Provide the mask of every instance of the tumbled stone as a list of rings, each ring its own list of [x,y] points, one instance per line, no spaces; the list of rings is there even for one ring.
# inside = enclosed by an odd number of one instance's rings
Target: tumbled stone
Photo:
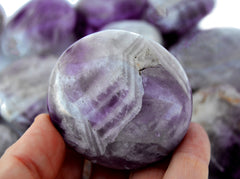
[[[209,179],[229,178],[234,179],[239,179],[240,177],[240,136],[240,94],[234,87],[227,85],[222,85],[220,86],[211,87],[199,90],[193,97],[193,112],[192,121],[200,123],[206,130],[209,136],[211,145],[211,156],[210,169],[209,173],[210,175]]]
[[[85,37],[81,39],[65,51],[58,61],[50,78],[48,98],[48,106],[50,117],[61,133],[68,144],[81,154],[91,161],[108,167],[120,169],[131,169],[138,168],[162,159],[170,154],[180,142],[186,133],[190,122],[192,105],[190,85],[184,71],[176,59],[164,48],[158,43],[131,32],[118,30],[105,30]]]
[[[86,16],[88,28],[88,34],[92,33],[97,31],[105,25],[112,22],[121,20],[130,19],[137,19],[141,18],[144,9],[145,9],[147,0],[81,0],[76,6],[78,10],[84,14]]]
[[[184,34],[191,29],[196,26],[199,21],[208,14],[210,13],[214,6],[215,2],[214,0],[149,0],[148,3],[149,4],[147,9],[145,13],[145,19],[150,22],[156,25],[162,33],[167,34],[169,33]]]
[[[240,29],[230,28],[215,28],[208,30],[196,31],[189,35],[183,39],[177,44],[170,49],[170,51],[180,62],[183,66],[189,78],[191,85],[193,89],[198,89],[202,87],[212,85],[224,83],[228,83],[240,90],[240,52],[239,54],[240,48],[239,44],[240,38]]]
[[[43,112],[47,112],[47,98],[48,80],[52,69],[58,58],[51,56],[53,57],[31,57],[15,61],[15,62],[10,65],[0,72],[0,114],[2,118],[17,128],[20,132],[24,132],[27,128],[32,122],[35,116]]]
[[[70,5],[69,3],[64,0],[32,0],[23,7],[20,11],[16,13],[13,17],[8,23],[5,29],[3,36],[2,45],[3,51],[6,55],[11,57],[16,58],[38,54],[60,54],[71,44],[76,40],[74,36],[75,27],[77,20],[77,15],[74,9]]]
[[[123,21],[119,21],[108,24],[101,29],[101,30],[114,29],[120,30],[124,30],[136,33],[141,35],[148,39],[153,40],[161,44],[163,43],[161,34],[160,33],[156,28],[156,27],[145,21],[141,20],[121,20]]]

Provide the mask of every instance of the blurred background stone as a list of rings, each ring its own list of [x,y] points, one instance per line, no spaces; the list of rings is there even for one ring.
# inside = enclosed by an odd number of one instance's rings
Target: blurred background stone
[[[18,60],[13,63],[0,72],[0,116],[14,126],[22,134],[30,125],[33,121],[35,116],[39,114],[47,111],[47,97],[48,83],[51,71],[57,60],[57,58],[53,56],[49,57],[40,57],[36,56]]]
[[[210,164],[209,179],[218,179],[223,178],[240,179],[240,118],[240,94],[234,87],[227,85],[222,85],[220,86],[214,86],[202,89],[195,93],[193,97],[193,114],[192,121],[200,123],[206,130],[209,136],[211,145],[211,160]]]
[[[190,80],[191,86],[194,90],[211,85],[226,83],[230,84],[234,86],[240,91],[240,52],[239,54],[240,48],[239,42],[240,40],[240,29],[232,28],[215,28],[215,29],[195,31],[189,34],[178,43],[169,50],[180,62],[183,66]]]
[[[145,21],[141,20],[121,20],[123,21],[119,21],[111,23],[110,23],[103,27],[101,30],[113,29],[120,30],[124,30],[133,32],[141,35],[148,39],[153,40],[161,44],[163,44],[163,41],[161,33],[158,31],[156,27],[149,23]]]

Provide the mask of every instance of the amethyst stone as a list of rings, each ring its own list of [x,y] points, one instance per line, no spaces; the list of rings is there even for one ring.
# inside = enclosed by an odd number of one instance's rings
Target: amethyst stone
[[[215,2],[215,0],[148,0],[149,7],[147,9],[145,13],[145,19],[150,22],[157,26],[162,33],[166,34],[170,33],[183,34],[185,33],[194,27],[195,27],[198,22],[209,13],[210,13],[214,6]]]
[[[148,40],[137,34],[126,31],[116,30],[105,30],[82,38],[65,51],[59,59],[53,70],[50,80],[48,98],[48,107],[51,118],[54,123],[58,128],[66,142],[81,154],[93,162],[109,167],[119,169],[134,169],[162,159],[172,152],[182,139],[187,131],[191,117],[192,106],[190,85],[184,71],[178,62],[169,52],[156,42]]]
[[[153,40],[161,44],[163,43],[161,34],[160,33],[157,29],[156,27],[149,23],[145,21],[141,20],[123,20],[121,21],[113,22],[109,24],[108,24],[101,29],[104,30],[113,29],[120,30],[124,30],[136,33],[141,35],[148,39]]]
[[[9,22],[4,33],[3,38],[2,46],[5,54],[12,57],[19,58],[17,57],[28,56],[34,54],[44,54],[48,53],[55,54],[60,54],[71,44],[75,41],[74,33],[77,17],[75,10],[64,0],[32,0],[27,4],[18,12],[15,15]]]
[[[222,86],[209,87],[201,90],[194,94],[193,99],[193,115],[192,120],[201,124],[206,130],[209,136],[211,144],[211,158],[209,175],[209,179],[229,178],[234,179],[239,179],[240,177],[240,136],[240,94],[234,87],[227,85],[220,85]]]
[[[111,22],[128,19],[139,19],[142,15],[144,9],[145,9],[147,0],[81,0],[77,5],[77,9],[85,15],[87,20],[88,28],[88,33],[94,32],[98,30],[105,25]]]
[[[35,116],[43,112],[47,112],[47,96],[48,82],[51,71],[57,60],[57,57],[30,57],[32,58],[27,58],[16,61],[10,65],[0,72],[0,116],[14,126],[20,133],[25,131],[29,126],[32,122]]]
[[[227,83],[233,85],[240,91],[240,52],[239,54],[240,48],[239,44],[240,38],[240,30],[232,28],[216,28],[214,29],[206,30],[195,32],[190,34],[170,49],[170,52],[177,57],[177,58],[183,66],[189,78],[191,85],[193,89],[197,89],[205,86],[223,83]]]

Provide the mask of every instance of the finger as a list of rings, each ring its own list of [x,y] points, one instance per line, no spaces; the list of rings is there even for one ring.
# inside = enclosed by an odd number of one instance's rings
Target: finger
[[[98,165],[94,164],[92,170],[92,174],[90,178],[91,179],[97,179],[101,178],[108,179],[128,179],[129,177],[129,171],[125,170],[119,170],[111,169]]]
[[[154,164],[142,169],[137,170],[132,172],[130,176],[130,179],[145,179],[149,178],[154,179],[159,179],[163,178],[164,175],[169,163],[169,159],[165,159],[165,160],[158,163]]]
[[[210,159],[210,145],[208,137],[205,131],[200,125],[195,123],[191,123],[188,131],[182,142],[179,146],[174,153],[168,168],[164,176],[164,178],[168,179],[169,178],[188,179],[207,179],[208,177],[208,167]]]
[[[37,117],[32,125],[18,141],[13,145],[9,148],[0,160],[0,178],[11,179],[19,178],[30,179],[34,178],[38,179],[43,178],[55,178],[60,168],[65,156],[65,146],[64,141],[51,122],[48,114],[42,114]]]
[[[66,156],[63,164],[57,177],[57,179],[80,179],[82,176],[83,171],[83,167],[84,159],[76,152],[71,149],[68,148],[66,152]]]
[[[84,161],[83,174],[82,178],[85,179],[89,179],[91,175],[92,168],[92,164],[89,160],[85,159]]]

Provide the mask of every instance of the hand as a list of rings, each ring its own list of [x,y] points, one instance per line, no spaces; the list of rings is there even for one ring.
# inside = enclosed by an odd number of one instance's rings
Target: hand
[[[51,179],[55,178],[70,179],[80,179],[83,172],[84,159],[73,151],[67,148],[61,136],[51,122],[48,114],[42,114],[37,117],[32,125],[18,141],[7,150],[0,160],[0,178],[7,179],[17,179],[21,178],[28,179]],[[101,178],[118,179],[124,178],[139,179],[162,179],[160,178],[169,179],[208,179],[208,168],[210,157],[210,146],[208,136],[202,127],[195,123],[191,123],[188,131],[183,141],[175,151],[171,159],[146,167],[146,168],[133,171],[124,171],[108,169],[97,165],[93,165],[91,177],[93,179]]]

